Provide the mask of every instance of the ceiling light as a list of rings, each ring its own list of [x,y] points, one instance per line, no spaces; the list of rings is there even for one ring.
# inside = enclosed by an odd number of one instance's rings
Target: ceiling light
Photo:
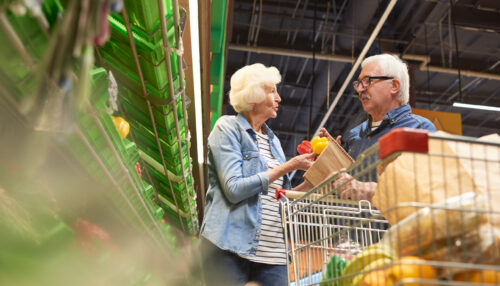
[[[466,104],[464,103],[455,102],[454,104],[453,102],[453,107],[465,108],[474,109],[484,110],[491,111],[495,111],[500,112],[500,107],[489,106],[481,105]]]

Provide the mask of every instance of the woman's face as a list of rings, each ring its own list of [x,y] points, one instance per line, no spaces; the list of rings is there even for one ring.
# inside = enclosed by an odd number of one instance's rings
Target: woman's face
[[[265,99],[261,102],[254,105],[253,112],[267,118],[276,118],[278,109],[278,106],[281,101],[281,99],[278,93],[275,85],[274,85],[264,87],[265,95]]]

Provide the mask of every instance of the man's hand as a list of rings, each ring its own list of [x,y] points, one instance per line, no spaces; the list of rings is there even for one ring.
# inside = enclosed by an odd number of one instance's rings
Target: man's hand
[[[378,183],[372,182],[362,182],[355,179],[347,173],[342,172],[334,182],[332,182],[332,186],[337,194],[343,199],[349,199],[358,201],[361,200],[366,200],[370,201],[374,194],[377,184]]]
[[[329,141],[333,141],[333,138],[328,132],[325,128],[321,128],[321,129],[318,134],[319,137],[324,137],[328,138]],[[341,135],[340,135],[335,138],[335,141],[340,144],[341,142]]]

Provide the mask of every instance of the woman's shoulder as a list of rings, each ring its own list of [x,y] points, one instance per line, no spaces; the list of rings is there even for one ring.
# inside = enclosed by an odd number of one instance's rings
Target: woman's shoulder
[[[211,136],[213,133],[213,136],[220,135],[221,133],[225,134],[232,133],[236,133],[240,132],[241,127],[236,116],[232,115],[224,115],[219,118],[216,122],[211,132]]]
[[[227,126],[231,127],[233,126],[237,126],[238,122],[237,117],[233,115],[223,115],[217,120],[214,126],[214,128],[217,127],[223,127]]]

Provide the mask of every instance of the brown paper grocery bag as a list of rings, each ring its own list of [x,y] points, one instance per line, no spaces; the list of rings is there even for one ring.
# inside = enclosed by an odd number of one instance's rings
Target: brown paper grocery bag
[[[410,214],[419,209],[413,202],[422,203],[427,205],[440,202],[445,199],[473,191],[484,194],[491,203],[489,208],[492,210],[500,208],[500,152],[498,146],[487,146],[483,144],[458,142],[431,138],[429,142],[429,154],[403,152],[391,162],[385,166],[385,170],[380,174],[377,188],[372,201],[375,207],[382,211],[392,226]],[[442,132],[436,134],[445,136]],[[500,221],[497,217],[492,220]]]
[[[332,172],[336,172],[344,168],[347,168],[354,161],[348,154],[337,142],[333,141],[329,141],[327,145],[323,151],[318,157],[311,167],[307,170],[303,177],[310,183],[314,186],[316,186],[331,176]]]

